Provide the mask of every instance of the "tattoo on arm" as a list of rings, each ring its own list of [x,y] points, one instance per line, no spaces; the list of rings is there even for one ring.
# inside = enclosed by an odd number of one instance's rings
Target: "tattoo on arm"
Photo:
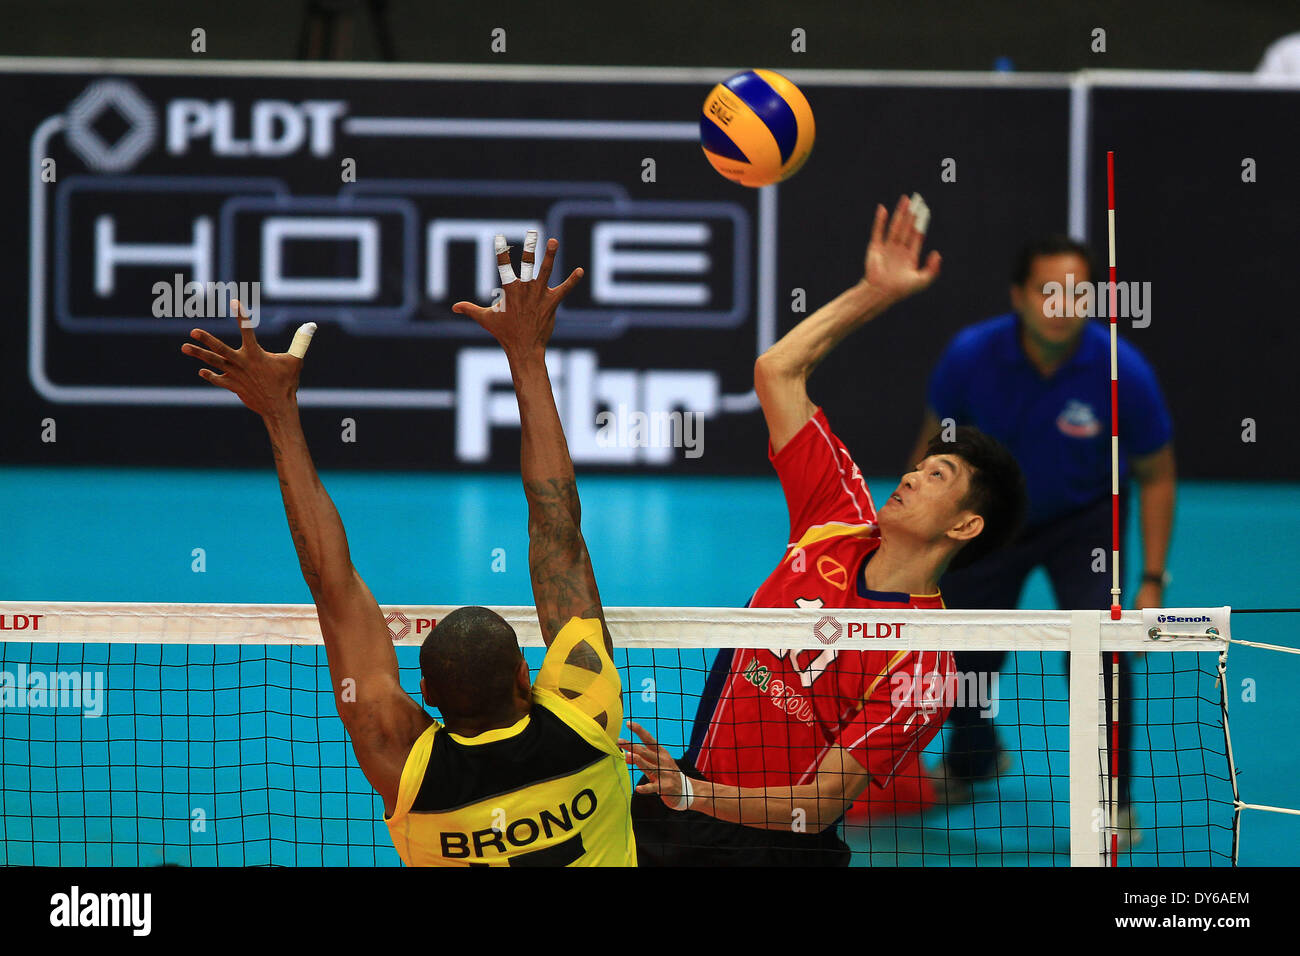
[[[535,601],[548,645],[572,616],[603,620],[603,612],[587,549],[580,530],[580,508],[575,479],[551,479],[524,482],[529,506],[530,565]]]

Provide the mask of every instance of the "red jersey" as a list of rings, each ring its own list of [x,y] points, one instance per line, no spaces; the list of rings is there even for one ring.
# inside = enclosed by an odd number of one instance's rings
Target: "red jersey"
[[[925,748],[948,713],[941,694],[929,690],[944,687],[956,669],[950,653],[897,650],[852,651],[829,647],[796,651],[736,650],[695,764],[706,778],[745,788],[810,783],[829,749],[837,743],[870,771],[873,782],[882,788],[902,763]],[[941,594],[917,595],[866,589],[864,569],[880,542],[876,511],[863,477],[845,446],[835,436],[820,408],[813,417],[778,454],[768,453],[786,494],[791,526],[787,555],[750,600],[750,607],[905,608],[942,609]],[[918,690],[890,693],[900,685]]]

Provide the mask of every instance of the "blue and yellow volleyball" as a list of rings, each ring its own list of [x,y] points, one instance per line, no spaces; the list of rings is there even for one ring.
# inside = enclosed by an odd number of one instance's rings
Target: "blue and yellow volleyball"
[[[781,74],[765,69],[756,69],[736,74],[714,87],[704,102],[700,121],[701,143],[706,158],[721,175],[745,186],[761,187],[785,180],[798,171],[810,155],[815,135],[813,114],[807,100],[797,86]]]

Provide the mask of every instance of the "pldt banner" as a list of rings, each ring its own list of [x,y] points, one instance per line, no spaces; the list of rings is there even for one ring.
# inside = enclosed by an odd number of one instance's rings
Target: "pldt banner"
[[[539,100],[519,85],[320,83],[243,78],[59,77],[52,85],[68,91],[30,131],[29,156],[47,172],[31,193],[27,380],[40,399],[55,405],[125,410],[230,407],[232,397],[198,379],[173,353],[196,324],[230,340],[237,334],[225,312],[192,290],[229,283],[257,306],[259,340],[281,350],[299,322],[321,324],[300,395],[301,405],[355,414],[387,433],[385,410],[431,412],[422,442],[402,441],[423,464],[500,464],[516,455],[518,417],[504,355],[477,326],[449,310],[459,298],[489,304],[499,283],[491,241],[501,231],[517,248],[530,227],[561,242],[553,283],[579,263],[587,275],[559,312],[551,368],[575,460],[588,464],[669,463],[686,451],[669,443],[601,440],[596,421],[601,412],[665,421],[673,411],[713,421],[753,411],[752,359],[764,347],[755,306],[757,235],[763,226],[759,193],[731,187],[702,165],[690,109],[676,123],[630,117],[576,120],[527,114]],[[454,432],[446,446],[432,436],[448,424]],[[516,103],[492,102],[508,89]],[[502,107],[524,120],[496,118]]]
[[[267,349],[284,350],[298,323],[319,324],[299,395],[318,460],[325,465],[514,469],[518,453],[518,415],[505,358],[487,333],[449,309],[459,298],[489,304],[499,283],[491,240],[500,231],[517,247],[530,227],[560,240],[553,284],[579,264],[587,274],[559,311],[551,355],[552,378],[574,458],[579,465],[725,472],[766,470],[766,435],[752,388],[753,360],[784,330],[858,278],[874,203],[927,185],[966,117],[999,114],[1008,145],[982,143],[986,180],[950,190],[932,236],[950,235],[945,258],[972,261],[962,248],[1012,246],[1024,222],[1065,222],[1065,89],[813,89],[820,138],[812,165],[778,191],[745,189],[717,177],[699,153],[697,115],[709,83],[537,81],[55,73],[5,75],[9,177],[1,200],[13,233],[27,232],[24,261],[8,257],[6,288],[28,290],[23,337],[10,333],[4,357],[7,461],[266,466],[261,428],[230,394],[197,378],[198,364],[178,351],[194,325],[237,342],[236,324],[190,294],[193,286],[241,288],[256,307],[259,339]],[[836,355],[815,397],[837,413],[836,429],[861,443],[862,466],[894,470],[920,421],[925,374],[957,320],[982,314],[948,310],[942,293],[931,298],[943,324],[895,323],[870,349]],[[906,129],[917,114],[948,116],[882,149],[879,130]],[[57,446],[37,439],[47,418],[59,429]],[[988,315],[1004,296],[1000,261]],[[351,419],[356,441],[339,443],[340,423]],[[970,283],[948,300],[971,309]],[[977,214],[996,194],[998,217]],[[954,229],[965,203],[971,230]],[[695,420],[675,431],[673,412]]]

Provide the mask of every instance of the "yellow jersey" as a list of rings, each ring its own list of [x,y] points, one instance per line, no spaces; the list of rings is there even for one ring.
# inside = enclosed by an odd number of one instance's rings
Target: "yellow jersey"
[[[547,652],[532,691],[532,710],[516,724],[465,738],[449,732],[436,720],[414,743],[403,767],[395,812],[385,820],[400,858],[410,866],[635,866],[636,856],[630,813],[631,786],[625,758],[617,743],[623,717],[620,677],[605,648],[600,620],[573,618],[563,627]]]

